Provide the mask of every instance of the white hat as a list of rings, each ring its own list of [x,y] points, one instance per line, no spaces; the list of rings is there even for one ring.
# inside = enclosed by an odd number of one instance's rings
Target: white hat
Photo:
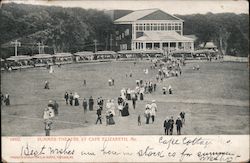
[[[152,102],[155,102],[155,100],[152,100]]]

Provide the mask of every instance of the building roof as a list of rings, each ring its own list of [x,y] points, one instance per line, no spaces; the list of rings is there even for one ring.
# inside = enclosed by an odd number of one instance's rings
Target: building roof
[[[113,55],[118,54],[116,52],[112,51],[98,51],[94,54],[99,55]]]
[[[116,53],[121,54],[138,54],[142,52],[139,50],[121,50],[123,51],[119,51]]]
[[[37,59],[48,58],[52,58],[53,56],[49,54],[37,54],[31,57]]]
[[[70,53],[57,53],[52,56],[54,57],[71,57],[73,55]]]
[[[197,35],[183,35],[186,37],[191,38],[195,40],[199,39],[195,36]]]
[[[158,9],[146,9],[144,10],[138,10],[128,14],[114,21],[116,23],[130,23],[139,20],[179,20],[184,21],[174,16],[164,12]]]
[[[134,40],[137,41],[194,41],[194,39],[183,36],[174,31],[144,31],[144,35]]]
[[[84,51],[80,52],[74,53],[74,55],[79,56],[90,56],[94,54],[93,52],[89,51]]]
[[[12,56],[6,59],[6,60],[11,61],[15,61],[24,60],[28,60],[33,59],[29,56],[24,55],[20,55],[18,56]]]

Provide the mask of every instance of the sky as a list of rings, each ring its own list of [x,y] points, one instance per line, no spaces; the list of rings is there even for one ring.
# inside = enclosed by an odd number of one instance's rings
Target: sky
[[[197,13],[204,14],[208,12],[217,13],[228,12],[232,12],[237,14],[244,13],[249,13],[249,5],[247,0],[101,0],[103,1],[97,0],[74,0],[72,1],[68,0],[1,0],[5,3],[11,2],[27,4],[41,5],[45,5],[49,6],[53,5],[55,6],[70,7],[81,7],[87,9],[91,9],[89,8],[102,10],[123,9],[136,10],[154,8],[158,8],[162,10],[171,14],[182,14],[180,15],[189,14],[193,14]]]

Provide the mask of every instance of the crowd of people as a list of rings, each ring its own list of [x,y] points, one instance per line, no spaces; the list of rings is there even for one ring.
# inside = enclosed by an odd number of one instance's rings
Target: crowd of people
[[[96,110],[97,117],[95,123],[96,124],[103,124],[103,112],[106,119],[106,125],[116,125],[114,117],[118,116],[125,117],[130,115],[129,108],[129,101],[131,101],[133,110],[137,109],[136,108],[137,101],[143,101],[146,94],[151,94],[156,91],[157,83],[161,82],[165,79],[171,77],[177,77],[181,75],[182,71],[181,65],[185,65],[185,63],[181,61],[175,60],[168,60],[164,62],[156,60],[151,67],[155,69],[159,68],[158,69],[155,80],[151,79],[147,80],[138,79],[135,81],[135,85],[134,89],[128,88],[122,88],[116,102],[114,99],[103,99],[101,96],[94,100],[94,99],[91,95],[88,100],[86,98],[82,98],[82,106],[84,111],[84,115],[86,115],[87,111],[91,111]],[[152,100],[152,102],[145,105],[145,111],[140,113],[137,119],[139,127],[143,123],[141,115],[145,117],[145,125],[155,122],[157,110],[158,110],[157,105],[155,100]],[[171,119],[167,117],[164,122],[164,132],[167,136],[168,134],[173,135],[173,128],[175,123],[177,130],[177,134],[180,135],[181,133],[181,129],[183,126],[185,118],[184,119],[185,114],[183,111],[177,118],[175,121],[171,115]],[[77,92],[73,93],[65,92],[64,97],[66,105],[75,106],[79,106],[80,101],[80,97]],[[53,117],[54,116],[58,115],[58,111],[55,107],[51,107],[52,109],[48,107],[45,111],[50,113]],[[164,95],[169,94],[173,94],[173,90],[170,84],[167,89],[164,85],[162,90]],[[110,78],[108,81],[108,86],[114,86],[114,78]],[[49,89],[49,84],[47,80],[45,83],[45,89]],[[52,122],[52,121],[49,121],[45,123],[48,129]],[[148,72],[148,69],[143,69],[144,72],[147,76]],[[85,117],[85,123],[88,123],[86,116]],[[84,86],[86,86],[86,80],[84,80]],[[97,105],[94,108],[95,100]],[[132,71],[129,76],[132,77]]]
[[[71,106],[80,106],[81,102],[84,112],[84,116],[85,123],[88,123],[86,116],[86,112],[96,110],[96,119],[95,124],[103,124],[103,112],[106,119],[106,125],[116,125],[114,117],[118,116],[123,117],[130,116],[129,106],[129,101],[131,101],[132,107],[135,111],[137,108],[136,106],[139,101],[143,102],[145,98],[144,96],[148,94],[154,95],[156,91],[158,83],[160,83],[165,79],[172,77],[176,77],[181,76],[182,72],[182,67],[180,66],[185,66],[185,62],[183,61],[169,59],[164,62],[160,60],[155,60],[151,66],[150,65],[151,69],[157,69],[156,79],[150,79],[146,80],[136,79],[134,88],[122,88],[116,102],[116,100],[112,99],[104,99],[101,97],[97,97],[95,100],[91,95],[88,99],[86,98],[81,98],[77,92],[65,92],[63,97],[66,105]],[[152,123],[153,125],[157,117],[156,114],[158,110],[156,100],[152,100],[152,102],[145,105],[145,110],[138,109],[140,112],[137,117],[138,126],[144,124],[142,120],[142,114],[145,118],[145,125]],[[59,107],[58,103],[54,100],[50,100],[48,106],[44,110],[43,116],[45,125],[45,135],[49,136],[54,117],[57,117],[59,114]],[[166,135],[173,134],[174,123],[176,126],[178,136],[181,134],[181,129],[185,122],[185,113],[181,112],[180,117],[179,115],[175,121],[171,115],[171,119],[167,117],[164,121],[164,132]],[[173,90],[171,84],[167,87],[163,86],[162,90],[164,95],[169,94],[173,94]],[[9,95],[7,93],[4,97],[1,93],[1,106],[3,100],[6,105],[10,105]],[[108,81],[108,86],[114,86],[115,82],[115,78],[110,78]],[[45,81],[44,89],[50,89],[48,81]],[[148,69],[143,69],[146,76],[150,73]],[[85,79],[82,86],[86,86],[86,81]],[[53,73],[53,69],[50,67],[50,73]],[[133,78],[132,77],[132,72],[130,72],[129,77]]]

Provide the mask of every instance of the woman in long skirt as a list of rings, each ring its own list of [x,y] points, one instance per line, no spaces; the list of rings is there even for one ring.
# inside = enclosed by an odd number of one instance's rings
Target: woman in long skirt
[[[75,100],[75,106],[79,106],[79,95],[75,92],[74,98]]]

